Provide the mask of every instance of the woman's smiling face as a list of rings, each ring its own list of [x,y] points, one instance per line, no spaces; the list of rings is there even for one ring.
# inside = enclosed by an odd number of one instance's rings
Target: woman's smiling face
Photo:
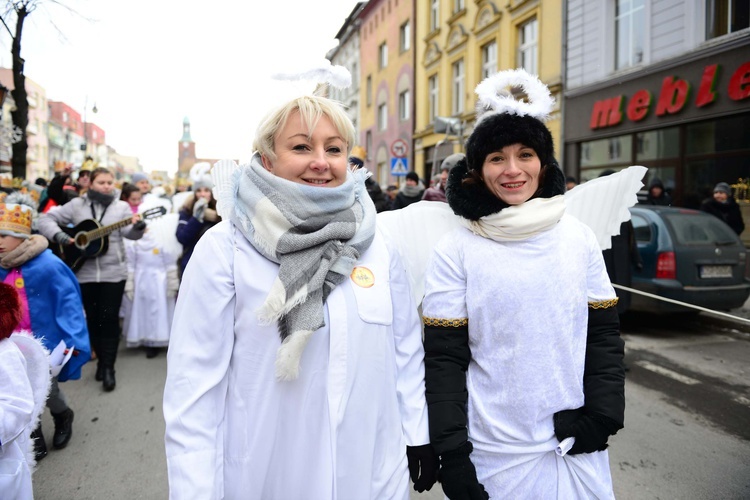
[[[322,187],[337,187],[345,182],[348,169],[347,144],[330,119],[326,115],[322,115],[311,134],[298,112],[294,111],[289,117],[285,125],[275,136],[274,145],[275,160],[262,156],[263,165],[267,170],[277,176],[297,183]]]
[[[519,205],[530,199],[538,189],[541,169],[541,162],[539,157],[533,149],[522,144],[514,144],[505,147],[501,150],[488,154],[482,166],[482,177],[488,189],[497,197],[509,205]]]

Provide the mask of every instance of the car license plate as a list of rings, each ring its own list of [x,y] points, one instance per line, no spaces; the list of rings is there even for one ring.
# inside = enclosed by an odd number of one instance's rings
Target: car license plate
[[[731,266],[727,265],[725,266],[700,266],[700,278],[732,278],[732,271]]]

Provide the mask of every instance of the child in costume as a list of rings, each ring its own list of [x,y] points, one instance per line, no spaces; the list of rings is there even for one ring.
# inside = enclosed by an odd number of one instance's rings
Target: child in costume
[[[74,273],[47,248],[48,242],[43,236],[31,234],[32,220],[32,202],[29,197],[13,193],[0,206],[0,281],[13,286],[20,296],[23,316],[16,330],[30,330],[50,352],[63,340],[68,348],[74,349],[74,354],[53,380],[47,404],[52,414],[55,425],[53,448],[60,449],[66,447],[72,435],[73,413],[57,383],[80,378],[81,368],[90,358],[90,346],[79,286]],[[44,458],[47,452],[40,426],[35,432],[36,459]]]
[[[23,315],[20,298],[13,286],[0,282],[0,389],[0,462],[0,494],[4,498],[23,500],[33,498],[32,473],[35,462],[33,458],[30,435],[39,420],[50,385],[48,354],[42,345],[29,332],[13,333],[22,319]]]

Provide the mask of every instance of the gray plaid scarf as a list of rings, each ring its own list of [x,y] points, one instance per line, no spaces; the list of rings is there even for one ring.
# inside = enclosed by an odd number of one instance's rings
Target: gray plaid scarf
[[[324,304],[331,291],[348,277],[361,254],[368,248],[374,238],[376,213],[374,206],[365,188],[366,170],[362,169],[348,173],[345,182],[340,186],[329,188],[308,186],[278,177],[263,168],[259,154],[255,153],[249,164],[242,166],[235,174],[235,201],[230,220],[262,255],[280,265],[278,276],[258,314],[260,320],[268,323],[277,321],[282,342],[276,358],[276,375],[281,380],[292,380],[298,376],[300,359],[305,346],[312,334],[324,325]]]

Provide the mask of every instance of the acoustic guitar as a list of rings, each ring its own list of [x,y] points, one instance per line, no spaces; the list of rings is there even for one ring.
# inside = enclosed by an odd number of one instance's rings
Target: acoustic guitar
[[[72,227],[61,227],[61,230],[75,240],[73,245],[57,245],[57,254],[75,273],[79,270],[88,258],[92,258],[107,253],[109,242],[108,235],[115,231],[132,223],[132,217],[104,226],[94,219],[87,219]],[[158,206],[145,211],[141,214],[141,220],[147,220],[166,215],[166,207]]]

